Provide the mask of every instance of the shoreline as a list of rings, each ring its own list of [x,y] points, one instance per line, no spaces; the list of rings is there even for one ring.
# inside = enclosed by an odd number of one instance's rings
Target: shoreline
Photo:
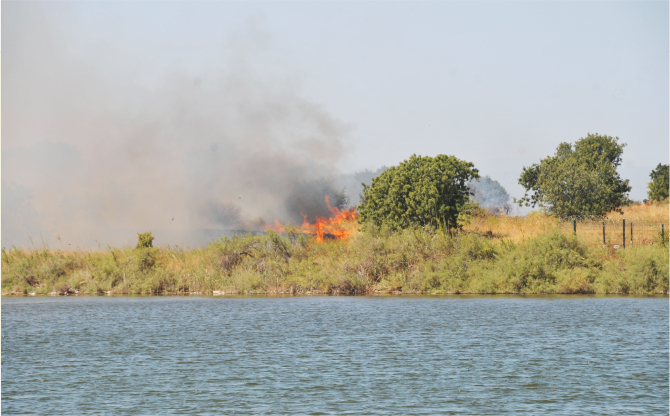
[[[205,247],[190,249],[144,245],[95,251],[67,251],[43,249],[2,249],[2,297],[39,295],[64,296],[97,295],[240,295],[245,294],[281,296],[302,295],[390,295],[539,294],[628,294],[669,296],[670,257],[668,233],[649,231],[645,243],[624,247],[602,245],[602,229],[598,236],[566,230],[551,217],[536,215],[522,219],[499,216],[478,220],[484,225],[450,232],[430,227],[392,231],[385,227],[362,226],[354,221],[344,224],[350,234],[346,239],[318,242],[307,236],[269,230],[263,235],[246,234],[220,238]],[[488,224],[491,228],[522,227],[519,233],[486,232],[481,227]],[[640,215],[657,212],[658,207],[641,207]]]
[[[99,297],[196,297],[219,298],[264,297],[282,298],[305,297],[369,297],[373,296],[384,297],[420,297],[443,296],[452,296],[456,297],[465,296],[560,296],[578,297],[580,296],[591,297],[623,296],[628,297],[670,297],[670,292],[645,293],[641,294],[620,292],[598,293],[594,292],[576,293],[516,292],[498,292],[494,293],[478,292],[438,292],[428,293],[416,292],[408,293],[397,291],[386,291],[375,290],[363,293],[330,293],[322,291],[298,292],[294,293],[286,292],[264,292],[236,293],[232,292],[216,293],[217,291],[205,293],[201,292],[170,292],[154,294],[108,293],[93,294],[89,293],[63,293],[31,294],[13,293],[1,294],[1,298],[22,298]]]

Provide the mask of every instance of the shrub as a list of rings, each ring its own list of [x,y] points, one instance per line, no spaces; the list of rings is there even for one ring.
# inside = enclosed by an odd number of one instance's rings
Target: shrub
[[[459,160],[455,156],[438,155],[434,158],[412,155],[409,159],[383,172],[380,176],[373,178],[370,186],[363,184],[363,200],[358,208],[361,223],[371,222],[377,226],[387,225],[392,231],[416,226],[439,225],[448,228],[458,227],[457,219],[462,207],[469,201],[468,182],[479,177],[478,171],[472,163]]]

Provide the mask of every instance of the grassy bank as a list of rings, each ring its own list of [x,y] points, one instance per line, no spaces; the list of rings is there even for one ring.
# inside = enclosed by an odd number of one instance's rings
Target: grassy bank
[[[383,292],[400,293],[608,293],[653,294],[668,293],[669,255],[667,240],[616,250],[552,228],[524,238],[492,237],[480,232],[464,231],[455,235],[446,235],[439,230],[417,229],[394,233],[384,229],[363,228],[351,222],[352,234],[347,240],[314,244],[308,236],[273,232],[260,236],[242,236],[220,239],[201,249],[129,248],[100,251],[2,250],[2,295],[47,294],[95,294],[242,293],[308,293],[357,294]]]

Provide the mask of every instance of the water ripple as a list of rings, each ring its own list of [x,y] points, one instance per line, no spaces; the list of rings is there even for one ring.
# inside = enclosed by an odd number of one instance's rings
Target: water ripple
[[[668,298],[621,297],[561,297],[455,296],[449,297],[331,297],[261,298],[106,297],[2,299],[2,414],[355,414],[633,414],[668,414]]]

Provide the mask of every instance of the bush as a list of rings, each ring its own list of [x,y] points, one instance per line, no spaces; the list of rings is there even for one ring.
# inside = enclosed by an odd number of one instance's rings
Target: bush
[[[498,260],[494,271],[500,290],[506,292],[525,292],[548,293],[563,292],[562,286],[566,281],[565,277],[569,273],[581,273],[580,269],[599,270],[601,264],[596,253],[575,236],[567,236],[555,230],[549,233],[540,235],[515,246]]]
[[[469,200],[468,182],[479,177],[478,172],[472,163],[459,160],[455,156],[438,155],[434,158],[412,155],[409,159],[383,172],[380,176],[373,178],[370,186],[363,184],[363,200],[358,208],[361,223],[369,222],[377,226],[385,225],[392,230],[399,230],[415,226],[440,225],[447,228],[458,227],[457,218],[462,208]]]
[[[146,248],[151,248],[154,237],[152,236],[152,232],[147,232],[145,233],[137,233],[138,235],[138,242],[136,246],[137,249]]]
[[[386,226],[368,224],[345,241],[333,241],[313,245],[306,236],[289,233],[269,233],[265,235],[241,235],[220,239],[201,249],[139,247],[90,252],[64,252],[43,250],[22,251],[15,248],[2,251],[2,286],[5,293],[40,293],[77,291],[90,294],[107,292],[147,294],[224,291],[228,293],[269,292],[274,293],[299,293],[318,291],[322,293],[358,294],[380,291],[418,293],[668,293],[669,246],[658,243],[611,252],[604,248],[587,245],[584,240],[553,230],[514,244],[509,239],[494,239],[475,233],[462,232],[451,235],[429,226],[410,228],[393,232]]]

